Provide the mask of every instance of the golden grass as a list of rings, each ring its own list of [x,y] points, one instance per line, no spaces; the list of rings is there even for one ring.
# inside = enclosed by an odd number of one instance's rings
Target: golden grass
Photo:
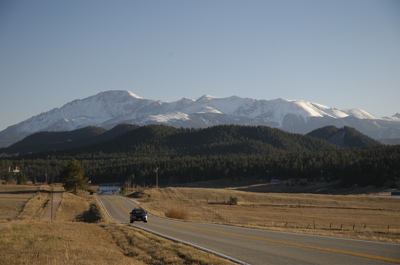
[[[56,221],[80,221],[92,223],[98,223],[111,222],[106,213],[100,210],[101,206],[97,199],[93,196],[81,195],[74,195],[70,193],[64,192],[63,195],[63,199],[56,216]]]
[[[49,193],[50,187],[46,186],[20,185],[0,185],[0,222],[4,222],[19,219],[21,220],[29,218],[40,218],[43,213],[43,209],[49,198]]]
[[[165,211],[165,216],[169,218],[180,219],[186,219],[186,212],[179,208],[173,207],[175,208],[168,209],[170,210]]]
[[[258,193],[240,191],[231,189],[181,188],[173,188],[156,188],[146,190],[143,199],[138,199],[142,207],[154,214],[164,217],[168,217],[165,209],[178,208],[185,212],[187,220],[191,221],[219,223],[276,230],[356,238],[400,243],[400,201],[396,198],[379,197],[371,195],[328,195],[306,194]],[[230,197],[237,197],[239,205],[228,205]]]
[[[84,223],[64,222],[35,221],[13,225],[11,228],[0,231],[0,253],[2,264],[138,264],[133,260],[123,255],[110,234],[104,229],[98,226]]]
[[[39,197],[44,197],[47,193],[36,195],[38,187],[12,186],[7,187],[0,192],[0,213],[7,219],[12,217],[22,220],[0,231],[0,255],[2,264],[135,264],[143,265],[158,264],[233,264],[228,261],[181,244],[175,243],[132,227],[113,225],[101,208],[94,196],[65,193],[55,221],[38,221],[37,214],[44,205]],[[155,188],[142,191],[143,198],[137,199],[146,210],[161,216],[166,216],[169,210],[177,209],[184,214],[186,220],[205,222],[211,222],[297,232],[321,234],[394,242],[400,243],[400,230],[398,221],[400,217],[400,205],[398,199],[377,197],[369,195],[352,195],[342,196],[303,194],[254,193],[228,189],[174,188]],[[238,205],[228,205],[230,197],[238,198]],[[12,198],[16,199],[17,203],[11,208],[8,204],[12,202]],[[9,210],[4,212],[2,206]],[[82,221],[93,222],[89,224]]]
[[[34,218],[15,223],[0,231],[0,264],[49,264],[53,265],[64,264],[133,264],[137,265],[166,264],[176,265],[183,264],[213,264],[230,265],[234,263],[182,244],[178,244],[132,227],[113,225],[104,212],[94,196],[76,195],[65,193],[56,217],[56,221],[45,221]],[[23,212],[35,212],[36,204],[30,202],[28,196],[25,200],[25,207]],[[97,224],[89,224],[84,222],[87,218]],[[0,201],[9,194],[0,193]],[[14,187],[16,194],[20,194],[17,187]],[[34,196],[30,200],[37,200]]]
[[[88,210],[89,210],[89,204],[87,200],[84,196],[78,195],[74,195],[70,193],[66,192],[64,192],[60,207],[59,208],[56,215],[56,220],[59,221],[76,221],[78,215],[79,215]]]
[[[135,258],[139,262],[143,262],[137,264],[169,264],[173,265],[188,264],[211,264],[232,265],[234,263],[205,252],[200,251],[191,247],[162,238],[141,230],[125,226],[114,226],[105,228],[112,234],[125,255]]]

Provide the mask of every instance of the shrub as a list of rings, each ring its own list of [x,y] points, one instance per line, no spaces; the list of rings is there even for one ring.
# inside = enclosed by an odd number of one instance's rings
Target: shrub
[[[228,202],[229,205],[238,205],[238,201],[237,197],[230,197],[229,201]]]
[[[177,219],[186,219],[186,214],[182,209],[176,208],[172,208],[165,212],[166,217]]]

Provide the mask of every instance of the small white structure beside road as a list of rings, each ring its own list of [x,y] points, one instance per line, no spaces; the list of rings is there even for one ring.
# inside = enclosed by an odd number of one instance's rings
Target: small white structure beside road
[[[120,187],[116,186],[100,186],[98,190],[99,194],[120,194]]]

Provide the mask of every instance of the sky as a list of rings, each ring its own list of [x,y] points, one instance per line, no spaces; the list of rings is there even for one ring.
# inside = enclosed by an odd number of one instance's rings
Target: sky
[[[48,0],[0,0],[0,130],[77,99],[82,99],[109,90],[128,90],[143,98],[170,101],[175,101],[184,97],[195,99],[207,94],[217,97],[234,96],[270,100],[278,98],[309,101],[340,109],[360,108],[378,117],[391,116],[400,112],[400,0],[236,0],[115,0],[70,0],[66,1]]]

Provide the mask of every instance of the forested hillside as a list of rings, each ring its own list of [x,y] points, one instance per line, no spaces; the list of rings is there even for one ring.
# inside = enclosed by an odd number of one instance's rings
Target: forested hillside
[[[71,131],[59,132],[47,131],[35,133],[8,147],[0,149],[0,153],[9,153],[13,154],[18,153],[33,153],[47,151],[64,150],[66,149],[77,148],[100,143],[113,139],[131,130],[138,128],[139,126],[128,124],[119,124],[109,131],[103,128],[91,126],[76,130]]]
[[[255,178],[267,181],[271,179],[316,179],[322,177],[328,180],[341,180],[342,185],[374,185],[379,186],[393,182],[400,177],[400,146],[385,146],[359,140],[358,134],[353,132],[351,140],[358,144],[361,142],[363,148],[343,148],[326,140],[308,135],[293,134],[264,126],[244,126],[232,125],[216,126],[204,129],[192,129],[178,128],[162,125],[149,125],[130,130],[108,141],[93,145],[72,149],[15,156],[7,156],[0,159],[3,180],[7,176],[7,168],[17,166],[29,179],[39,181],[50,180],[58,181],[60,170],[74,157],[85,167],[87,177],[94,183],[123,182],[129,180],[138,185],[154,185],[157,173],[160,185],[227,178],[234,180],[240,178]],[[327,132],[335,130],[331,128]]]
[[[358,148],[369,147],[382,146],[382,143],[379,142],[361,133],[353,128],[346,126],[342,128],[338,128],[334,126],[328,126],[315,130],[307,134],[307,135],[315,137],[326,140],[334,144],[342,147],[351,148]]]
[[[216,126],[204,129],[196,129],[178,128],[162,125],[148,125],[131,131],[111,141],[102,144],[79,149],[70,150],[70,154],[83,153],[95,153],[99,152],[114,153],[129,153],[134,156],[177,156],[188,155],[192,156],[205,155],[259,155],[283,152],[299,152],[313,150],[322,150],[337,149],[338,147],[326,141],[313,137],[288,133],[281,130],[263,126],[249,126],[227,125]]]

